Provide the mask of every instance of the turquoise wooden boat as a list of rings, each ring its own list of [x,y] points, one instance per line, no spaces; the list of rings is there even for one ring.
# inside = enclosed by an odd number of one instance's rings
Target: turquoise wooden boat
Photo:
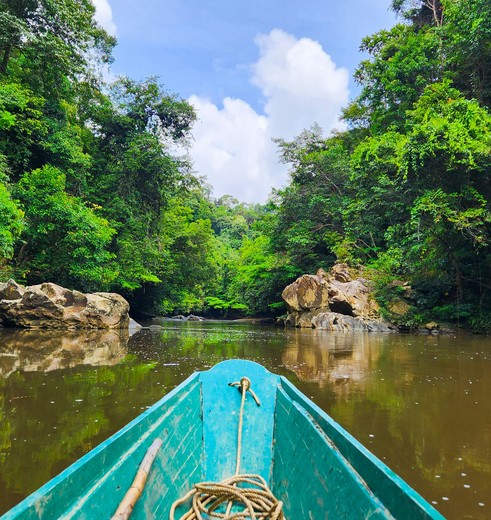
[[[282,509],[281,515],[274,517],[259,513],[254,518],[316,519],[444,519],[435,509],[332,419],[283,377],[271,373],[259,364],[242,360],[231,360],[220,363],[210,370],[196,373],[121,430],[87,454],[4,515],[3,519],[109,519],[113,516],[130,488],[148,449],[157,438],[162,444],[149,469],[146,484],[132,512],[132,519],[170,518],[172,503],[187,494],[198,494],[193,485],[202,482],[219,482],[235,474],[239,463],[241,473],[251,473],[263,478]],[[243,381],[244,376],[250,380],[251,388],[261,402],[259,407],[246,387],[233,388],[227,384]],[[187,513],[191,506],[185,504],[174,509],[175,518],[200,518]],[[241,506],[235,504],[229,513],[233,519],[252,518],[237,512]],[[212,514],[226,515],[229,501],[225,500]],[[247,490],[253,484],[244,483],[232,487]],[[239,456],[237,461],[239,431],[241,435]],[[216,518],[203,514],[202,518]]]

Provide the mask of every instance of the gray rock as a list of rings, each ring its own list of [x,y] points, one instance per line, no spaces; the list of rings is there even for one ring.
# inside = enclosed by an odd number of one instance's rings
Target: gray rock
[[[332,312],[323,312],[325,313],[320,313],[313,317],[311,321],[313,327],[317,329],[323,329],[333,331],[351,332],[358,331],[367,331],[369,330],[366,324],[361,319],[354,317]]]
[[[372,295],[371,282],[361,277],[356,277],[351,273],[347,264],[335,264],[327,274],[320,268],[315,275],[303,275],[283,290],[282,296],[287,305],[288,314],[284,325],[305,328],[320,328],[330,330],[355,330],[379,332],[389,332],[395,328],[381,319],[379,307]]]
[[[193,315],[190,315],[186,318],[184,319],[187,321],[204,321],[206,320],[202,317]]]
[[[9,279],[6,283],[0,283],[0,300],[14,300],[22,298],[25,291],[24,287],[16,283],[13,279]]]
[[[368,331],[373,332],[393,332],[397,330],[397,327],[390,323],[380,320],[365,320],[365,324],[367,325]]]
[[[132,336],[137,332],[141,330],[142,330],[143,327],[141,325],[131,318],[130,317],[128,327],[129,335]]]
[[[85,294],[67,289],[52,283],[47,283],[26,287],[21,286],[10,280],[0,287],[0,320],[5,325],[27,328],[46,328],[69,329],[83,328],[106,329],[110,328],[127,329],[129,324],[129,304],[123,297],[115,293],[99,293]]]
[[[282,293],[282,297],[286,303],[289,311],[296,311],[301,312],[303,311],[324,308],[328,305],[329,289],[326,281],[322,276],[312,275],[303,275],[292,284],[286,287]]]

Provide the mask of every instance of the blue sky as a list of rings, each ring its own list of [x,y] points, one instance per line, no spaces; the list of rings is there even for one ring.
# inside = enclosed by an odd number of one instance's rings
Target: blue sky
[[[131,76],[137,80],[156,75],[168,90],[189,100],[197,109],[199,120],[193,132],[194,140],[190,151],[197,172],[213,186],[215,198],[229,192],[243,202],[264,202],[273,187],[281,187],[287,180],[287,167],[278,163],[276,146],[270,140],[276,137],[290,139],[317,121],[327,134],[334,128],[343,128],[338,121],[339,110],[359,91],[351,77],[363,55],[358,51],[362,37],[396,24],[394,16],[388,9],[390,0],[282,0],[217,0],[213,1],[179,0],[95,0],[99,22],[119,40],[111,73]]]

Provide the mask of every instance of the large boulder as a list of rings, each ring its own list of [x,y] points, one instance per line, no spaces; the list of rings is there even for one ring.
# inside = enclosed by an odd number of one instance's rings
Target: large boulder
[[[320,275],[313,275],[305,274],[300,277],[292,284],[286,287],[282,293],[282,297],[286,303],[289,310],[299,312],[313,310],[321,308],[325,308],[328,304],[329,290],[325,279]]]
[[[343,314],[361,318],[371,319],[379,317],[379,307],[373,298],[371,285],[369,281],[360,277],[353,279],[346,264],[336,264],[331,270],[327,278],[329,289],[329,307],[331,311]]]
[[[330,330],[345,331],[363,330],[368,331],[386,331],[391,330],[390,325],[382,321],[379,314],[379,307],[373,297],[371,283],[362,277],[353,277],[347,264],[335,264],[327,274],[320,268],[315,276],[307,274],[300,277],[293,283],[285,288],[282,295],[288,309],[288,315],[285,321],[287,325],[308,328],[312,327]]]
[[[13,326],[27,328],[53,328],[64,329],[87,328],[101,329],[116,328],[127,329],[129,324],[129,303],[121,296],[114,293],[106,293],[102,292],[87,294],[67,289],[52,283],[45,283],[38,285],[24,287],[11,280],[0,285],[0,322],[7,326]]]
[[[352,332],[356,331],[373,332],[390,332],[395,329],[389,324],[381,320],[375,319],[363,319],[351,316],[333,312],[323,312],[318,314],[311,319],[311,325],[317,329],[323,329],[333,331]]]
[[[311,325],[315,328],[320,329],[324,329],[332,331],[341,331],[345,332],[360,331],[368,331],[367,325],[361,320],[351,316],[333,312],[324,312],[318,314],[312,318]]]

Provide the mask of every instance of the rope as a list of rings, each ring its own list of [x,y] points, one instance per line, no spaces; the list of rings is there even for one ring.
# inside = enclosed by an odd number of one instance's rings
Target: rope
[[[244,376],[238,383],[230,383],[229,386],[237,386],[242,393],[239,418],[236,465],[235,475],[220,482],[204,482],[196,484],[187,494],[173,503],[170,512],[169,520],[175,520],[175,509],[192,499],[191,508],[181,516],[179,520],[203,520],[203,513],[210,519],[233,520],[285,520],[282,510],[283,503],[273,495],[266,482],[260,475],[248,474],[240,474],[240,463],[242,447],[242,436],[244,407],[247,393],[248,391],[260,407],[260,401],[250,387],[252,382]],[[225,512],[220,512],[220,507],[227,504]],[[235,505],[236,511],[240,506],[242,511],[230,512]]]

